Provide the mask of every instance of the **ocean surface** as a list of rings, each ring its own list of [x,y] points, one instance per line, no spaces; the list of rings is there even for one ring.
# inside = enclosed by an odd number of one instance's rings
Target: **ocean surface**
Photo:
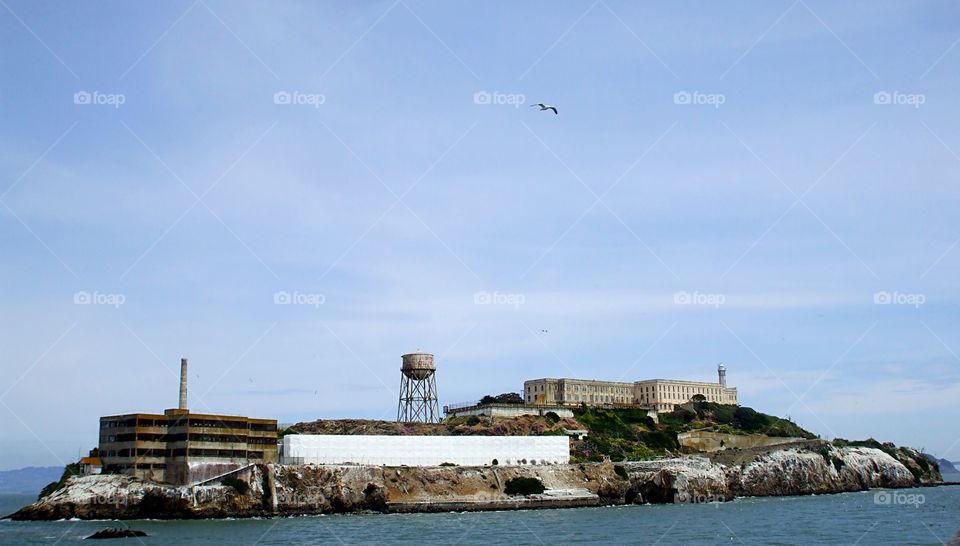
[[[148,532],[147,538],[105,542],[109,544],[187,545],[240,544],[415,544],[419,546],[461,544],[494,544],[525,545],[590,543],[605,544],[915,544],[936,545],[946,543],[960,528],[960,486],[837,494],[816,496],[738,499],[732,502],[692,505],[655,505],[501,512],[425,514],[358,514],[243,520],[159,521],[93,521],[22,522],[0,521],[0,544],[74,544],[101,528],[124,526]],[[7,514],[32,501],[33,496],[0,495],[0,513]]]

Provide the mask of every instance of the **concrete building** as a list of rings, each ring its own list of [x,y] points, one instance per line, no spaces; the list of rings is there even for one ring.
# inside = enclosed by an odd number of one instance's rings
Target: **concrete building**
[[[545,405],[577,406],[582,403],[589,406],[606,405],[634,405],[653,409],[659,412],[672,411],[676,405],[688,402],[696,395],[703,395],[707,401],[724,404],[739,404],[737,389],[726,387],[726,367],[721,363],[718,368],[718,383],[662,379],[643,380],[630,383],[562,378],[564,379],[546,378],[525,381],[524,386],[524,399],[526,404]]]
[[[102,473],[102,463],[100,458],[95,456],[82,457],[79,462],[81,475],[87,476],[88,475],[94,475]]]
[[[389,466],[438,466],[445,463],[467,466],[480,466],[496,464],[503,465],[546,464],[565,464],[569,462],[569,438],[565,436],[426,436],[400,435],[320,435],[288,434],[283,437],[282,464],[368,465]]]
[[[136,413],[100,417],[99,454],[105,473],[121,473],[155,481],[176,484],[194,484],[210,480],[259,463],[274,463],[278,462],[277,420],[227,415],[191,413],[187,408],[186,388],[187,360],[183,358],[181,365],[180,408],[165,410],[164,414]]]
[[[529,415],[544,415],[549,412],[553,412],[562,418],[573,418],[573,411],[568,407],[556,405],[546,405],[536,406],[523,404],[497,403],[482,404],[478,402],[468,404],[443,406],[443,410],[446,417],[472,416],[504,417],[508,418]]]

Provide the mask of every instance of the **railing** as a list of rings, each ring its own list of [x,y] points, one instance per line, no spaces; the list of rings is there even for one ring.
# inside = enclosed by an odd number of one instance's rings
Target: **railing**
[[[476,406],[480,404],[480,400],[474,400],[476,401],[458,403],[446,405],[443,406],[444,413],[448,413],[455,410]]]

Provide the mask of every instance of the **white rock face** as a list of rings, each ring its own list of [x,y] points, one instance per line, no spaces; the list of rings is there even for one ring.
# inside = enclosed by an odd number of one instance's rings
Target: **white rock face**
[[[878,449],[862,447],[835,447],[826,445],[820,452],[794,448],[770,452],[745,466],[739,473],[738,494],[747,495],[784,495],[795,494],[799,490],[805,490],[810,493],[824,493],[844,491],[853,491],[877,487],[908,487],[914,484],[914,477],[904,465],[886,453]]]

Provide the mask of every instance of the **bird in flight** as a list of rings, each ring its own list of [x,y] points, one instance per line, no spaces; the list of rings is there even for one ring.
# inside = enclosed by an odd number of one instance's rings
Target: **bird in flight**
[[[539,106],[539,111],[552,110],[555,115],[558,114],[557,108],[555,106],[549,105],[542,103],[538,103],[534,105],[531,105],[531,107],[535,106]]]

